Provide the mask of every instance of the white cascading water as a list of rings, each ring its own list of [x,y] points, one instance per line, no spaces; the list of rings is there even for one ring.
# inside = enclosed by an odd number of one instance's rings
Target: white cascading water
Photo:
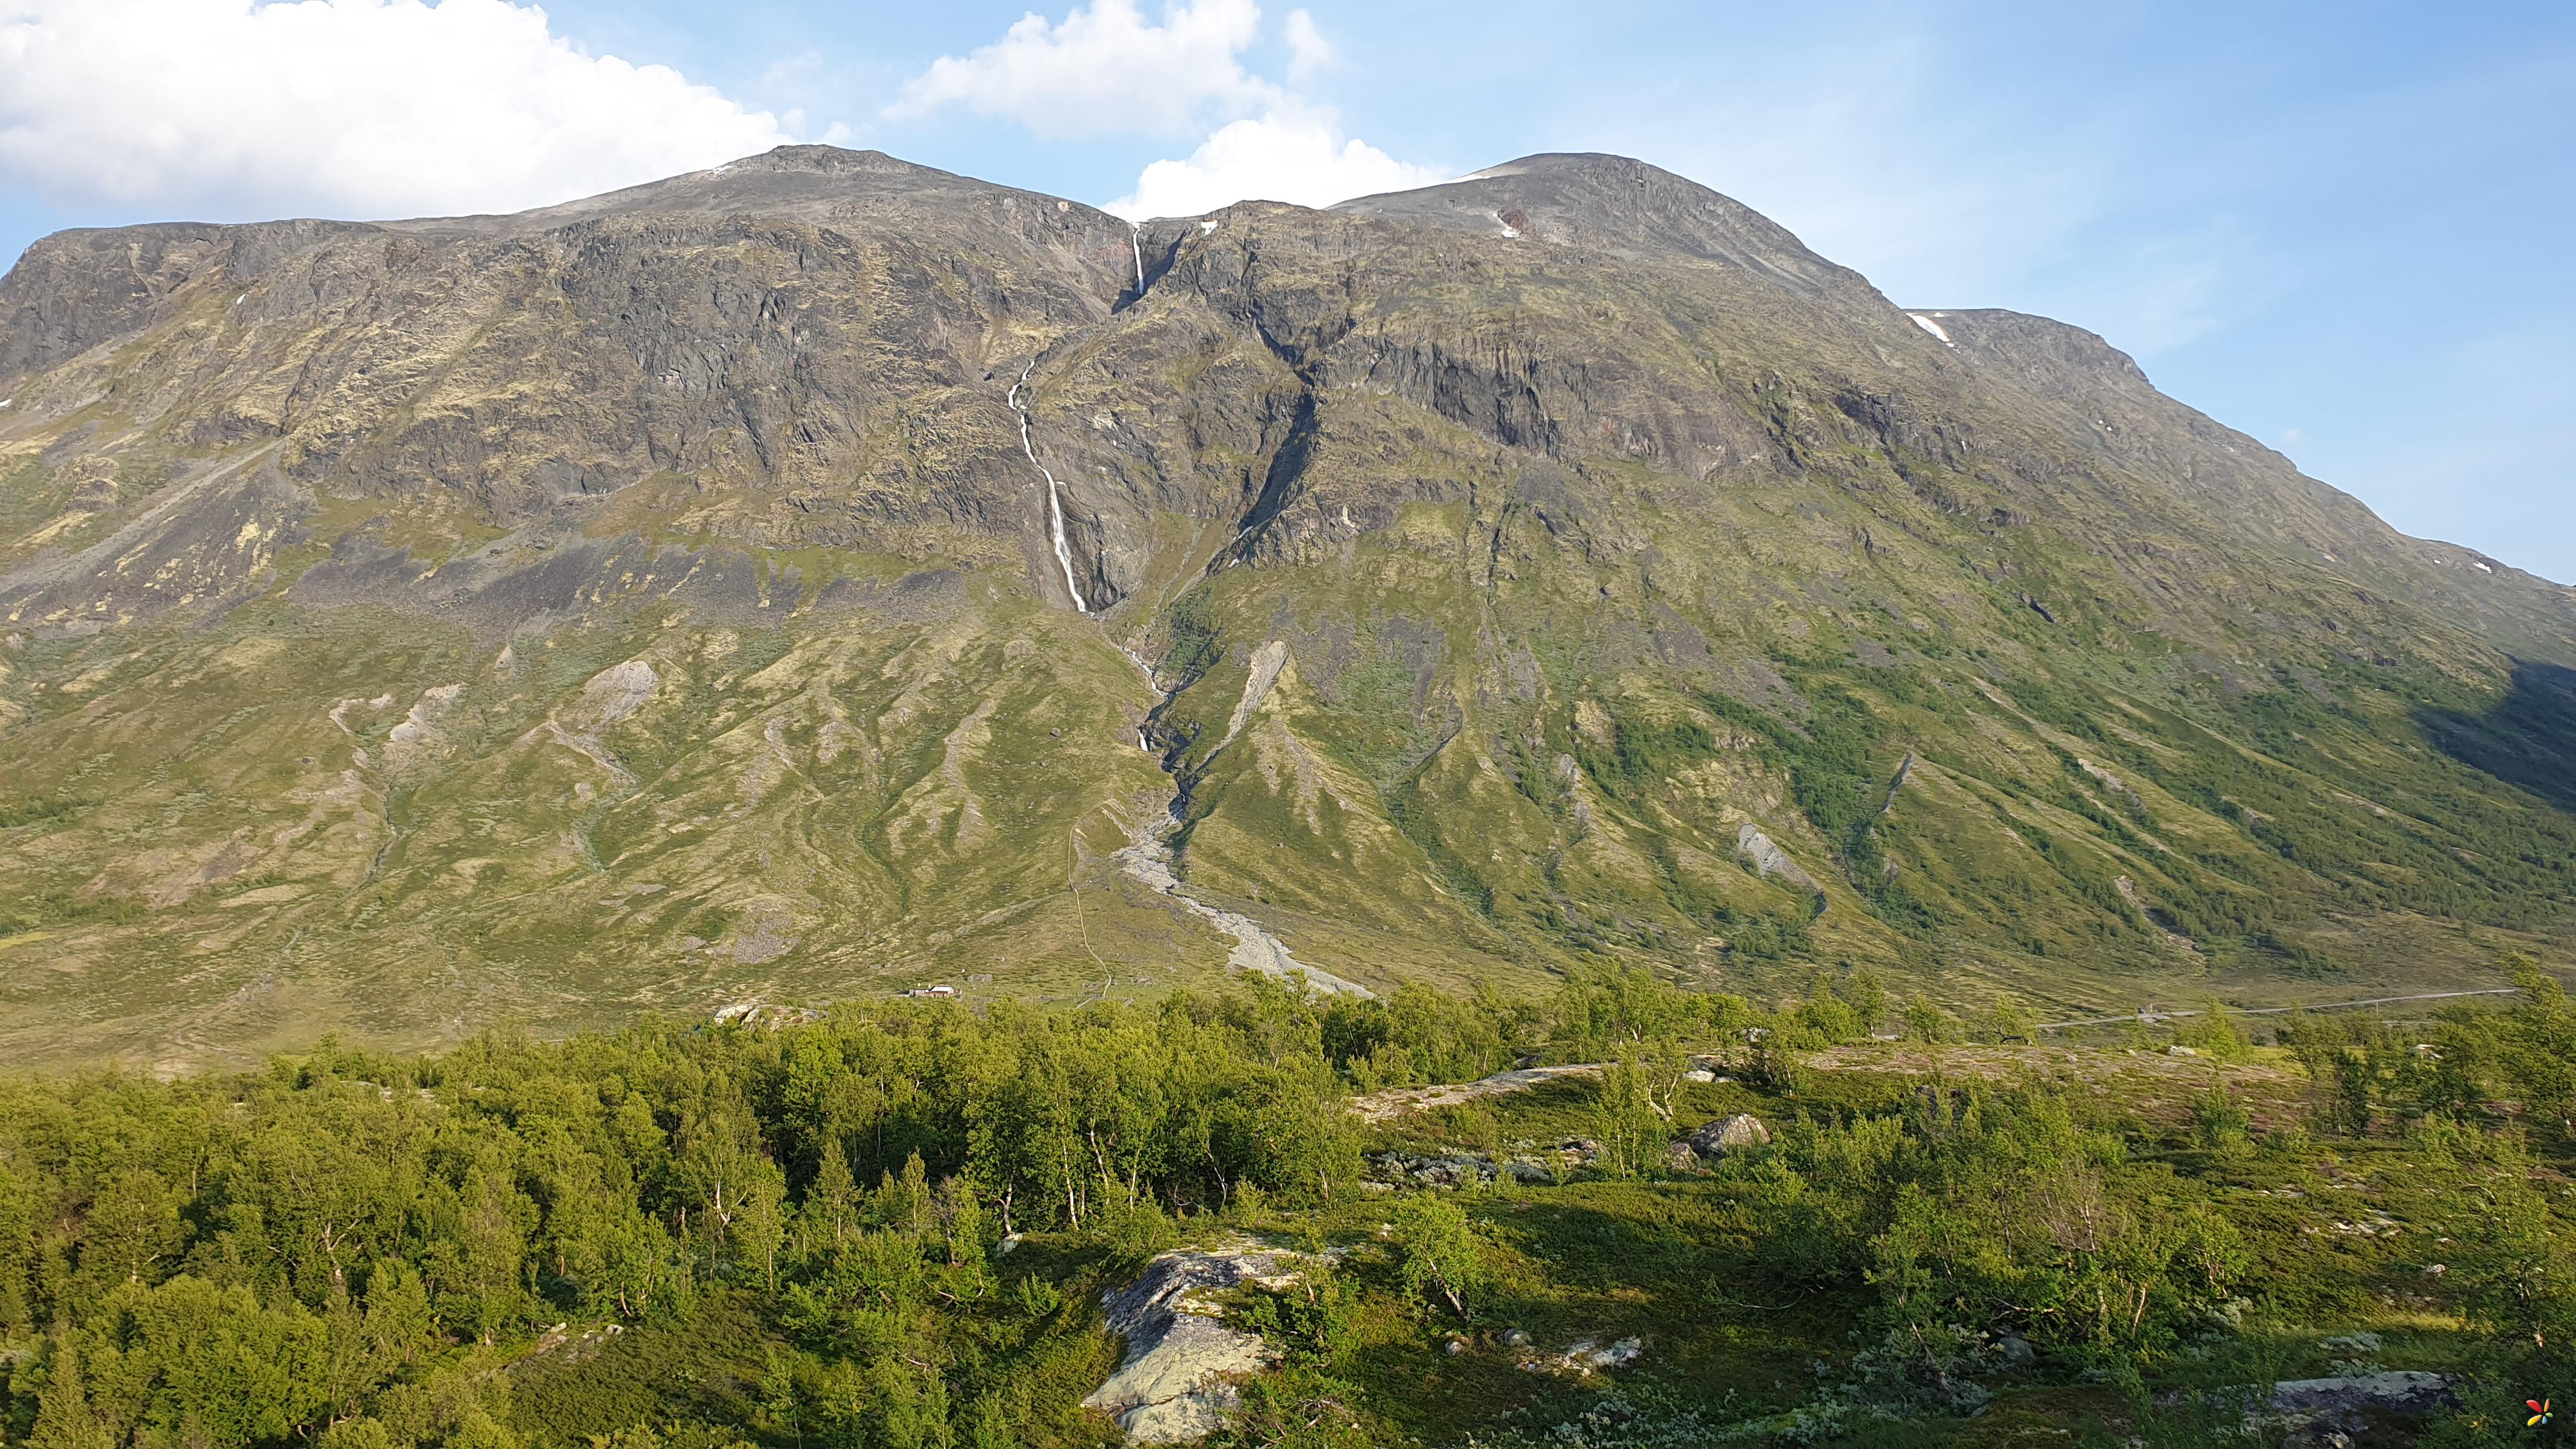
[[[1075,569],[1071,559],[1059,496],[1059,486],[1049,470],[1036,459],[1031,438],[1027,411],[1018,402],[1018,394],[1035,367],[1033,358],[1008,394],[1008,404],[1018,416],[1024,454],[1041,475],[1046,485],[1053,548],[1062,570],[1069,593],[1078,613],[1088,614],[1090,610],[1078,583]]]

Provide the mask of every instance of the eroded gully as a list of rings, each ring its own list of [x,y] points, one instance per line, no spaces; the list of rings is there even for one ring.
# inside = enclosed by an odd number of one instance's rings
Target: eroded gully
[[[1227,959],[1230,969],[1254,971],[1280,979],[1302,977],[1317,989],[1366,997],[1373,994],[1357,983],[1296,961],[1284,942],[1251,916],[1210,904],[1193,895],[1179,876],[1172,842],[1187,802],[1178,780],[1166,817],[1148,828],[1138,840],[1111,855],[1123,873],[1139,884],[1170,899],[1236,942]],[[1075,610],[1088,617],[1092,612],[1073,562],[1064,521],[1060,483],[1036,455],[1028,411],[1021,400],[1038,360],[1033,357],[1010,389],[1006,401],[1017,417],[1024,455],[1046,489],[1052,547]],[[1156,698],[1156,712],[1171,701],[1175,692],[1164,688],[1150,662],[1122,644],[1117,646],[1139,669]],[[1140,240],[1130,228],[1138,296],[1145,290]],[[1150,738],[1139,730],[1139,747],[1154,753]]]

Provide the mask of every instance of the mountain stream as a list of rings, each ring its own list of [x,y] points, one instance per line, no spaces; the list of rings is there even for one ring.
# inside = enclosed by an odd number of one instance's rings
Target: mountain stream
[[[1167,897],[1237,941],[1228,958],[1230,967],[1287,979],[1300,975],[1317,990],[1368,997],[1374,994],[1360,984],[1296,961],[1285,944],[1250,916],[1206,903],[1192,894],[1178,874],[1172,842],[1187,797],[1176,790],[1169,813],[1132,844],[1112,854],[1126,876]],[[1007,402],[1018,418],[1023,452],[1046,486],[1053,548],[1075,608],[1085,616],[1092,612],[1078,585],[1063,521],[1060,484],[1035,456],[1028,411],[1019,400],[1037,361],[1033,357],[1007,395]],[[1221,750],[1232,741],[1277,676],[1285,647],[1274,644],[1261,650]],[[1162,686],[1150,662],[1121,645],[1121,651],[1142,671],[1160,707],[1174,696]],[[1151,752],[1153,743],[1140,732],[1139,745]],[[1140,290],[1142,285],[1141,248],[1136,255]]]

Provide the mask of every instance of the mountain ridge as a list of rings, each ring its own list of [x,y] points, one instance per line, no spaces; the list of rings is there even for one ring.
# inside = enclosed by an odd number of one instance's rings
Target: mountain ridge
[[[1600,153],[1539,153],[1489,167],[1449,183],[1341,201],[1326,210],[1356,215],[1423,221],[1514,239],[1523,236],[1633,260],[1677,256],[1722,263],[1756,273],[1787,286],[1814,293],[1830,285],[1866,284],[1865,279],[1816,255],[1786,229],[1738,201],[1642,161]]]
[[[2373,982],[2466,980],[2493,947],[2564,952],[2576,838],[2548,781],[2576,738],[2576,608],[2567,591],[2452,546],[2410,540],[2262,446],[2157,393],[2130,360],[2081,328],[1987,309],[1909,313],[1737,202],[1625,157],[1537,155],[1443,186],[1312,210],[1259,201],[1134,227],[1089,208],[867,154],[806,146],[518,217],[67,233],[38,244],[0,284],[0,786],[32,805],[0,815],[1,951],[28,966],[0,992],[0,1039],[43,1058],[205,1066],[317,1029],[418,1044],[511,1018],[552,1030],[745,999],[821,999],[932,979],[1066,996],[1148,993],[1226,969],[1225,916],[1360,986],[1526,980],[1604,956],[1743,990],[1871,966],[1936,996],[2099,1007],[2142,989],[2302,994]],[[1117,864],[1165,835],[1186,903]]]

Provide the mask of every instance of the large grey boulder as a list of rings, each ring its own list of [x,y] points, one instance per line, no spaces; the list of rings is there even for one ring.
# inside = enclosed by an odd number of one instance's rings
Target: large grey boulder
[[[1726,1118],[1712,1120],[1692,1132],[1685,1140],[1692,1151],[1702,1158],[1713,1160],[1729,1153],[1768,1145],[1772,1134],[1759,1119],[1749,1114],[1737,1114]]]
[[[1248,1239],[1236,1239],[1207,1248],[1178,1250],[1155,1257],[1134,1285],[1103,1295],[1105,1327],[1126,1339],[1126,1352],[1119,1370],[1081,1402],[1115,1416],[1130,1445],[1191,1443],[1217,1431],[1240,1400],[1235,1380],[1271,1365],[1277,1355],[1258,1335],[1225,1326],[1215,1296],[1246,1283],[1278,1287],[1297,1280],[1304,1256],[1271,1248]]]

